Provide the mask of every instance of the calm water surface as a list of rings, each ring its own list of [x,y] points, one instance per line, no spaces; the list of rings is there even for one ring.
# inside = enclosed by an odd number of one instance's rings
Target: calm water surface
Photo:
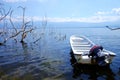
[[[44,32],[46,33],[42,35],[38,34],[41,32],[38,28],[36,32],[37,34],[33,34],[35,38],[41,36],[40,40],[33,44],[33,39],[31,39],[29,35],[27,39],[25,41],[30,43],[23,44],[19,43],[15,43],[15,41],[11,41],[6,44],[7,45],[1,46],[0,47],[0,80],[120,80],[120,30],[112,31],[106,28],[54,28],[56,29],[50,28],[52,29],[48,29]],[[79,35],[85,35],[95,43],[101,45],[106,49],[107,49],[116,53],[117,55],[113,60],[112,64],[110,64],[110,67],[107,67],[103,68],[95,66],[83,65],[72,66],[71,48],[69,43],[69,39],[72,34]]]

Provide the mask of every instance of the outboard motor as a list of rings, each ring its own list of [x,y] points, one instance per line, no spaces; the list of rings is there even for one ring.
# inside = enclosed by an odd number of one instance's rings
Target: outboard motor
[[[105,66],[106,65],[105,58],[106,55],[103,53],[103,47],[101,46],[96,45],[94,46],[90,49],[88,57],[90,57],[91,56],[93,61],[94,58],[95,60],[99,66]]]

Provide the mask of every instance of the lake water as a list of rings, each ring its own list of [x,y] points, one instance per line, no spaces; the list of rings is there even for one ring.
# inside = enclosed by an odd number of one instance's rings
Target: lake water
[[[0,80],[120,80],[120,30],[112,31],[106,28],[69,28],[65,27],[67,28],[49,28],[43,31],[45,32],[41,34],[41,29],[37,29],[35,33],[31,35],[29,35],[25,41],[27,42],[26,44],[22,44],[18,42],[12,41],[7,42],[6,45],[2,46],[0,46]],[[95,43],[103,46],[106,49],[115,52],[117,55],[113,60],[109,67],[102,68],[95,66],[86,66],[78,65],[77,68],[73,66],[72,65],[71,49],[69,41],[69,39],[71,35],[82,35],[86,36]],[[36,39],[37,39],[40,38],[38,42],[37,40],[35,43],[31,43]],[[31,36],[34,36],[34,38],[29,37]]]

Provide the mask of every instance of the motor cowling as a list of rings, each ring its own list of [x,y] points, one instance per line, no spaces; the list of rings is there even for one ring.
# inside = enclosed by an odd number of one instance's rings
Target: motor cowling
[[[89,52],[89,56],[88,54],[89,57],[92,56],[92,59],[91,60],[95,59],[98,65],[101,66],[102,66],[106,65],[105,58],[106,60],[105,55],[103,51],[103,47],[101,46],[96,45],[92,47]]]

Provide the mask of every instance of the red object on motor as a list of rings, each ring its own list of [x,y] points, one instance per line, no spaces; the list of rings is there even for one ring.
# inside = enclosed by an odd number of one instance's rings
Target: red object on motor
[[[103,47],[98,45],[93,46],[90,50],[89,55],[88,54],[89,58],[91,55],[92,57],[97,56],[97,54],[99,51],[99,49],[103,50]]]

